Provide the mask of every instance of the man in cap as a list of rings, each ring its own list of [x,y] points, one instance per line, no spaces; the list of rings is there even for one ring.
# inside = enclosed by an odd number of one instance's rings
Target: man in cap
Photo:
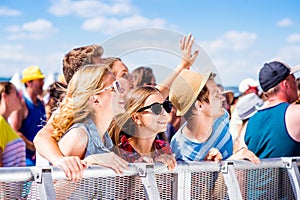
[[[259,73],[259,83],[267,98],[268,105],[259,111],[249,119],[245,135],[245,142],[249,149],[255,153],[260,158],[269,158],[289,156],[300,156],[300,120],[299,116],[300,110],[300,105],[291,104],[296,101],[298,97],[297,92],[297,86],[294,74],[295,72],[300,70],[300,66],[296,67],[292,69],[285,63],[277,61],[273,61],[264,64]]]
[[[41,95],[43,92],[44,79],[45,77],[38,66],[31,66],[24,69],[22,74],[22,78],[21,82],[25,84],[25,90],[23,94],[22,105],[22,109],[18,111],[13,112],[10,117],[10,123],[14,129],[26,143],[26,166],[35,166],[35,148],[33,142],[33,140],[38,131],[42,128],[45,123],[46,119],[45,109],[43,103],[39,100],[38,95]]]
[[[170,100],[177,109],[177,116],[184,116],[186,122],[182,125],[174,136],[171,141],[171,147],[177,160],[191,161],[210,160],[217,161],[223,159],[248,159],[255,163],[259,162],[258,158],[251,152],[245,148],[233,155],[233,145],[231,135],[229,131],[229,115],[223,107],[223,102],[225,99],[220,89],[214,81],[215,74],[211,73],[201,74],[192,71],[184,70],[181,73],[173,83],[170,90]]]

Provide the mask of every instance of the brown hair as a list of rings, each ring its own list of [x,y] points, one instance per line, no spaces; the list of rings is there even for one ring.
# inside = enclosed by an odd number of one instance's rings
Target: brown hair
[[[89,46],[85,46],[77,48],[72,49],[71,51],[66,54],[63,60],[63,72],[67,85],[71,79],[76,71],[82,66],[88,64],[94,64],[94,62],[93,58],[98,57],[102,58],[101,57],[103,53],[103,49],[101,46],[97,45],[87,45]]]
[[[136,81],[136,83],[135,87],[140,86],[146,85],[150,84],[154,76],[152,69],[148,67],[144,67],[142,66],[137,68],[131,73],[133,77]]]
[[[0,101],[1,103],[1,98],[2,94],[1,96],[2,93],[9,94],[10,94],[11,91],[14,85],[13,84],[13,83],[6,81],[2,82],[0,82]]]
[[[120,141],[120,135],[122,134],[127,134],[130,138],[135,131],[136,124],[135,126],[135,124],[131,118],[133,114],[137,112],[138,110],[144,106],[144,102],[149,96],[153,94],[160,93],[160,92],[157,88],[150,86],[142,86],[134,89],[128,93],[126,98],[125,101],[125,112],[117,116],[111,124],[108,130],[109,133],[114,143],[114,144],[118,145]]]

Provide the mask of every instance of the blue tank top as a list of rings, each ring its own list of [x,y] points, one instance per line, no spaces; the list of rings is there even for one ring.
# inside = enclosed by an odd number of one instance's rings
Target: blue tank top
[[[96,128],[96,126],[92,119],[89,117],[87,117],[85,121],[80,123],[81,122],[75,123],[66,131],[65,135],[68,134],[69,131],[74,128],[82,128],[85,130],[88,137],[88,143],[86,149],[85,157],[86,157],[92,154],[96,154],[107,153],[111,152],[113,145],[112,141],[107,131],[105,133],[103,136],[103,140],[102,137],[101,139]]]
[[[33,141],[34,138],[39,130],[45,125],[46,121],[46,116],[45,109],[43,103],[39,100],[37,100],[37,105],[33,104],[32,101],[24,97],[24,99],[28,109],[28,114],[27,118],[22,121],[21,127],[19,131],[25,136],[28,140]],[[26,158],[33,160],[35,160],[31,158],[36,154],[33,151],[26,149]]]
[[[286,111],[289,105],[288,103],[281,103],[279,105],[258,111],[254,116],[250,118],[246,129],[245,138],[245,142],[249,149],[255,153],[259,158],[274,158],[279,157],[300,156],[300,142],[297,142],[290,137],[287,130],[285,122],[285,117]]]

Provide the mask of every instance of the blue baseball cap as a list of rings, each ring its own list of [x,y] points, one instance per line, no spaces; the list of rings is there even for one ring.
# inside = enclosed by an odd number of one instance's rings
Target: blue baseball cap
[[[293,68],[290,68],[288,65],[278,61],[273,61],[269,63],[265,63],[263,67],[261,69],[259,73],[259,82],[261,87],[264,92],[266,92],[270,89],[274,87],[286,78],[290,74],[292,74],[300,70],[300,65]]]

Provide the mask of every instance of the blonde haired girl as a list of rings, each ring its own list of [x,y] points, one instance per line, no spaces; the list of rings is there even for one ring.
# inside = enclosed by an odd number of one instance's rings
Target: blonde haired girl
[[[120,92],[120,87],[119,82],[115,81],[114,77],[106,64],[96,64],[94,65],[88,65],[81,68],[75,73],[68,86],[66,95],[59,108],[61,110],[55,114],[53,118],[52,124],[54,128],[53,136],[59,143],[59,148],[65,156],[77,156],[82,159],[89,165],[92,164],[97,164],[112,168],[118,173],[122,173],[127,167],[127,162],[119,158],[117,155],[110,151],[113,146],[111,139],[106,131],[113,117],[112,106],[112,99],[115,98],[116,93]]]

